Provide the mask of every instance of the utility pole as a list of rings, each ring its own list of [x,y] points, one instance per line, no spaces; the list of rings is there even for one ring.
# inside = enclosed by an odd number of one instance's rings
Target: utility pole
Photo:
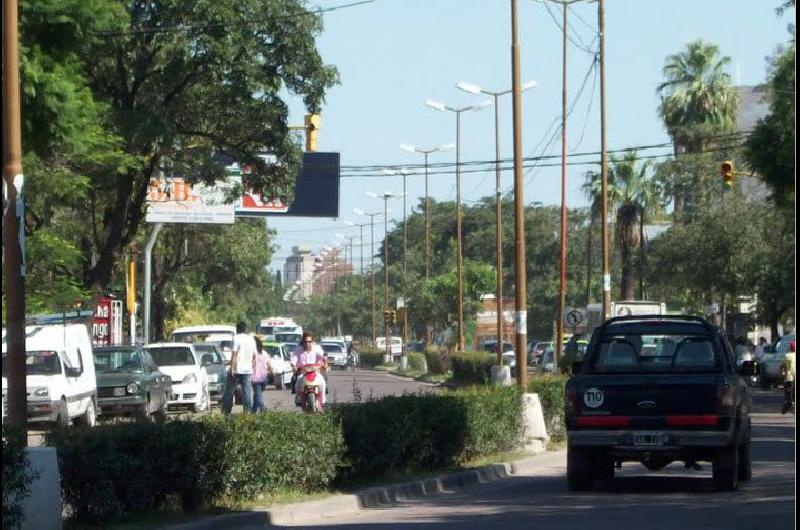
[[[516,342],[515,346],[517,371],[517,381],[523,392],[527,391],[527,361],[526,357],[527,315],[526,305],[525,232],[522,162],[523,155],[522,150],[521,88],[520,61],[517,13],[517,0],[511,0],[512,46],[512,84],[513,130],[514,177],[515,203],[515,267],[516,271],[515,286],[515,316]]]
[[[609,265],[608,205],[608,186],[606,140],[605,93],[604,48],[604,0],[598,0],[598,21],[599,55],[600,91],[601,135],[601,185],[602,201],[601,205],[602,227],[602,260],[603,282],[603,300],[602,304],[604,318],[610,318],[611,296],[611,279]]]
[[[25,309],[24,236],[24,203],[23,192],[24,180],[22,162],[21,129],[21,115],[18,45],[18,0],[3,0],[3,184],[7,201],[4,205],[2,228],[3,234],[7,334],[6,338],[8,370],[7,376],[8,386],[8,422],[19,429],[27,444],[27,401],[26,378]]]
[[[353,212],[370,218],[370,263],[371,285],[371,305],[372,327],[372,345],[375,346],[376,342],[376,322],[375,309],[376,301],[374,265],[374,218],[382,213],[378,212],[368,213],[358,208],[354,208]]]
[[[568,5],[565,0],[563,4],[562,69],[562,146],[561,181],[561,197],[560,244],[560,277],[559,302],[557,316],[557,332],[555,346],[555,366],[557,367],[563,356],[563,318],[566,292],[566,263],[567,247],[566,240],[567,236],[566,187],[566,170],[567,148],[566,134],[567,128],[567,38],[568,16]]]

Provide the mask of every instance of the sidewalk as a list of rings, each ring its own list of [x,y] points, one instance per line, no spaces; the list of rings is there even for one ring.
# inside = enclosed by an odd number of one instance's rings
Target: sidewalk
[[[529,458],[508,463],[494,464],[470,470],[444,474],[424,479],[408,482],[375,487],[357,491],[351,494],[338,494],[319,500],[300,503],[259,507],[249,511],[213,516],[199,517],[192,522],[159,527],[164,530],[212,529],[221,528],[232,529],[276,525],[287,525],[319,522],[330,516],[353,514],[360,510],[390,505],[405,500],[418,499],[426,496],[459,490],[473,485],[494,482],[518,475],[526,474],[564,464],[566,450],[541,453]]]

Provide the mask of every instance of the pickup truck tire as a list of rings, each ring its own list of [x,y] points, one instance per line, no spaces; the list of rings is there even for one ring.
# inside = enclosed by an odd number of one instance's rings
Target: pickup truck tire
[[[283,390],[285,386],[284,383],[284,373],[279,373],[281,374],[274,374],[275,381],[275,385],[277,390]]]
[[[592,478],[596,480],[611,480],[614,478],[615,472],[614,466],[615,462],[613,458],[601,455],[597,455],[591,462]]]
[[[736,490],[738,486],[739,470],[739,445],[732,445],[723,449],[713,458],[712,465],[712,480],[714,487],[717,491],[731,491]]]
[[[738,479],[741,481],[749,481],[752,477],[752,450],[750,437],[749,436],[739,445],[738,456],[739,459],[738,464]]]
[[[70,421],[67,403],[65,398],[63,396],[59,403],[58,411],[56,420],[56,424],[62,427],[66,427],[70,425]]]
[[[567,446],[567,478],[568,488],[572,491],[591,491],[592,483],[591,465],[590,456],[586,450]]]

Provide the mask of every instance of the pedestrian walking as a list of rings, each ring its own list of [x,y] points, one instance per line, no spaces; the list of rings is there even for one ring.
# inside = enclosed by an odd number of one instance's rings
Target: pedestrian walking
[[[252,381],[253,369],[256,351],[256,345],[253,337],[246,333],[246,326],[245,322],[239,322],[236,327],[237,332],[234,338],[231,362],[226,380],[226,385],[223,397],[223,413],[228,415],[232,412],[234,392],[237,386],[241,386],[243,406],[243,411],[249,413],[252,409]]]
[[[271,360],[269,354],[264,350],[262,342],[259,337],[255,337],[256,352],[254,359],[252,383],[253,395],[253,403],[252,412],[255,413],[266,410],[266,406],[264,396],[264,392],[267,384],[268,374],[272,371],[271,366]]]

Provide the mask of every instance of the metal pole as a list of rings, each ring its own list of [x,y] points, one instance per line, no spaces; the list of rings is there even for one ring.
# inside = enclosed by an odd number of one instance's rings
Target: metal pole
[[[385,203],[384,217],[385,230],[384,241],[384,303],[387,310],[389,309],[388,286],[388,268],[389,264],[388,257],[388,196],[384,194],[384,205]],[[392,360],[391,351],[390,328],[388,320],[385,323],[385,362],[389,364]]]
[[[359,243],[360,251],[360,268],[361,288],[363,291],[364,283],[363,258],[364,239],[363,238],[363,230],[364,224],[359,224],[360,232],[360,240],[359,238],[360,244]]]
[[[555,367],[563,357],[563,320],[566,292],[566,264],[567,246],[566,242],[567,234],[566,226],[567,222],[566,201],[566,170],[567,148],[566,136],[567,126],[567,40],[568,6],[565,0],[563,7],[562,65],[562,150],[561,173],[561,226],[560,236],[561,240],[560,257],[560,279],[558,311],[556,317],[557,327],[555,349]]]
[[[428,158],[429,152],[424,152],[425,182],[425,269],[426,281],[429,277],[430,271],[430,244],[429,240],[430,224],[430,213],[428,185]]]
[[[3,0],[3,180],[7,201],[2,221],[3,238],[7,337],[6,335],[8,374],[2,374],[8,378],[8,422],[21,430],[20,437],[27,445],[27,400],[26,377],[25,308],[25,274],[23,270],[24,260],[24,226],[23,207],[18,212],[17,205],[25,207],[22,198],[24,182],[22,160],[18,42],[18,5],[16,0]]]
[[[163,223],[155,223],[146,243],[144,256],[145,266],[144,291],[143,339],[145,345],[150,342],[151,314],[151,298],[152,280],[151,276],[152,262],[152,250],[156,241],[158,234],[163,226]]]
[[[610,314],[611,298],[611,281],[609,263],[608,203],[608,185],[606,144],[605,89],[604,52],[604,0],[598,0],[599,49],[600,97],[601,129],[601,184],[602,202],[601,206],[602,240],[603,300],[602,304],[604,318],[608,318]]]
[[[406,349],[408,342],[408,321],[406,284],[407,280],[407,213],[406,196],[407,174],[403,171],[403,281],[402,292],[404,305],[403,306],[403,337],[401,367],[407,368],[407,362]]]
[[[375,286],[374,263],[374,215],[370,213],[371,252],[370,250],[371,258],[370,264],[371,270],[371,288],[372,292],[371,301],[372,325],[372,346],[375,347],[376,343],[376,320],[375,313],[376,299]]]
[[[457,231],[457,300],[458,307],[457,351],[464,352],[463,321],[463,301],[462,278],[462,236],[460,186],[460,121],[461,111],[456,111],[456,209]]]
[[[496,362],[498,366],[502,366],[503,340],[503,316],[504,312],[503,295],[503,267],[502,244],[502,209],[501,200],[502,196],[501,183],[500,160],[499,131],[499,93],[494,93],[495,115],[496,187],[496,242],[497,266],[496,273],[496,310],[497,314],[496,323],[497,328],[496,333],[497,340],[496,357]]]
[[[523,185],[522,162],[522,137],[520,64],[519,41],[517,23],[517,0],[511,0],[512,30],[512,85],[513,119],[514,182],[515,198],[515,267],[516,271],[515,286],[515,298],[516,312],[515,317],[516,339],[515,349],[517,358],[517,381],[523,392],[527,390],[526,338],[527,332],[525,248],[525,231]]]

